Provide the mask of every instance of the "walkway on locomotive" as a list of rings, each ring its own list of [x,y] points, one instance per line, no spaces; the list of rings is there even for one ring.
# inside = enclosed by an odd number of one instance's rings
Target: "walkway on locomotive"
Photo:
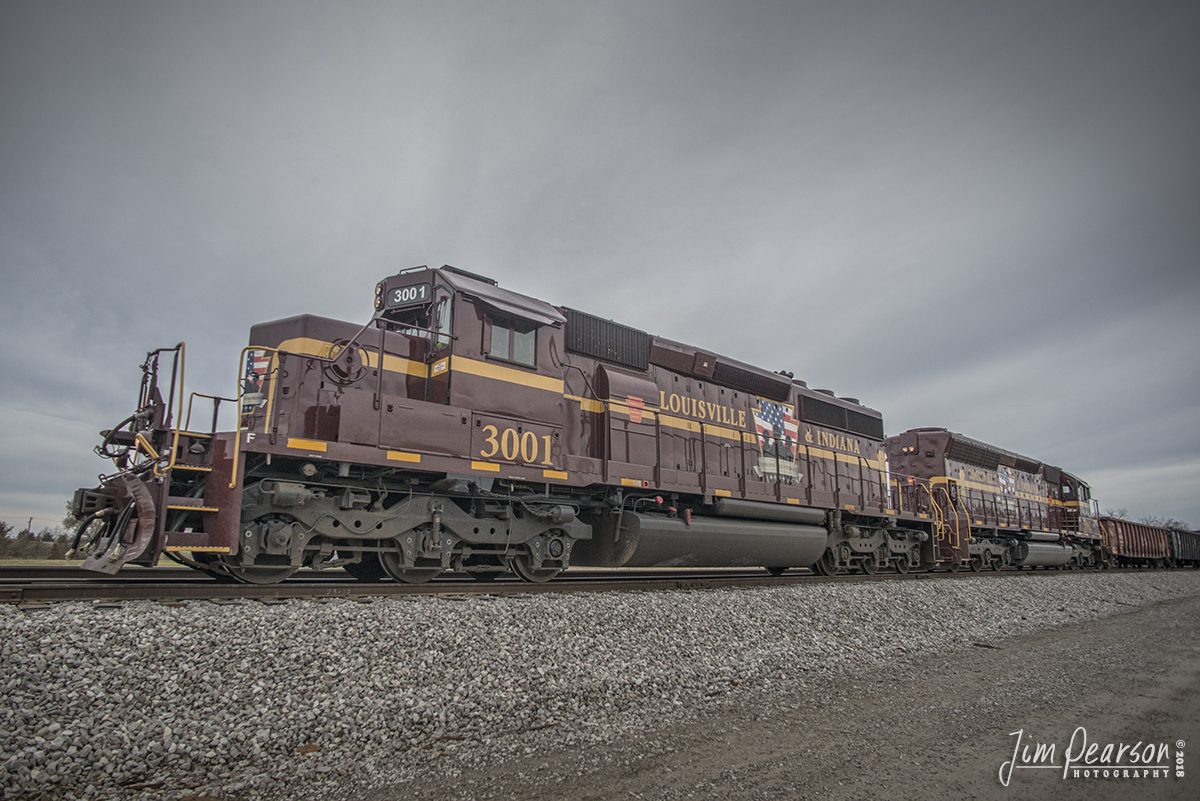
[[[799,382],[502,289],[485,279],[445,268],[408,271],[379,283],[373,329],[307,315],[253,327],[250,345],[279,351],[259,360],[262,397],[242,435],[245,450],[406,467],[415,470],[584,487],[601,484],[710,497],[734,497],[880,514],[890,514],[880,415],[855,402],[824,396]],[[640,340],[640,364],[617,352],[608,360],[580,352],[579,335],[568,328],[595,326]],[[712,377],[720,366],[742,380],[718,383]],[[304,357],[335,358],[332,369]]]

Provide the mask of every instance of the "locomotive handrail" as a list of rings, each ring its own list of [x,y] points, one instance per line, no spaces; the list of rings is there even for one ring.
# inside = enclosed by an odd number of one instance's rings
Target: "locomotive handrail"
[[[253,345],[248,345],[242,349],[239,359],[238,389],[236,403],[236,423],[230,484],[228,485],[230,489],[235,488],[238,480],[237,473],[239,463],[242,426],[242,420],[245,415],[242,412],[242,407],[244,395],[244,384],[241,371],[246,359],[246,354],[250,351],[263,351],[273,353],[277,356],[284,352],[277,348]],[[323,361],[331,361],[334,359],[317,356],[310,357]]]
[[[184,431],[191,431],[190,422],[193,402],[196,397],[211,399],[217,402],[214,404],[213,425],[210,433],[216,433],[217,419],[219,408],[219,403],[223,401],[234,403],[235,399],[206,394],[202,393],[192,392],[189,397],[187,413],[183,427]]]
[[[159,453],[154,449],[152,445],[140,431],[135,436],[135,443],[136,447],[141,448],[156,462],[161,458]]]
[[[916,486],[924,489],[929,497],[930,512],[932,517],[935,528],[935,535],[943,532],[946,526],[942,511],[936,502],[931,485],[919,483]]]
[[[158,358],[160,354],[171,352],[175,354],[172,369],[171,381],[166,404],[166,412],[162,421],[163,425],[169,427],[171,422],[171,413],[170,406],[173,401],[177,378],[179,378],[180,396],[180,411],[182,411],[182,365],[181,358],[184,345],[182,342],[171,348],[160,348],[147,353],[147,357],[142,366],[143,373],[142,384],[138,408],[142,410],[153,405],[154,394],[158,386]]]
[[[950,494],[944,485],[938,485],[942,493],[946,495],[950,508],[954,513],[956,525],[955,530],[956,539],[961,543],[962,534],[961,533],[961,520],[959,512],[958,505],[955,500]],[[970,520],[968,516],[967,524],[968,540],[970,531]],[[960,546],[956,543],[956,549]],[[938,506],[935,502],[934,507]]]
[[[587,374],[582,368],[577,365],[562,362],[557,360],[557,355],[552,352],[553,365],[565,371],[567,369],[573,369],[580,373],[586,387],[592,394],[592,399],[599,401],[601,400],[598,392],[593,385]],[[566,379],[564,371],[564,389]]]
[[[414,336],[410,331],[416,331],[429,334],[433,337],[443,338],[456,341],[459,337],[450,333],[408,324],[393,323],[386,320],[382,320],[391,328],[387,329],[389,333],[395,333],[403,335]],[[368,327],[364,326],[347,344],[353,343],[357,337]],[[382,329],[383,326],[376,326]]]
[[[178,388],[178,414],[173,422],[177,423],[179,419],[183,417],[183,397],[186,356],[185,342],[179,342],[175,349],[178,354],[178,375],[179,379]],[[180,430],[176,425],[173,429],[173,438],[170,459],[167,466],[160,473],[158,459],[154,464],[152,469],[155,476],[160,478],[164,477],[174,468],[177,458],[179,436]],[[170,396],[167,402],[169,415],[170,410],[169,406],[176,390],[173,372]]]
[[[897,472],[890,482],[896,487],[897,511],[906,511],[904,507],[904,487],[909,486],[917,490],[924,490],[929,497],[929,503],[935,519],[937,518],[937,508],[929,484],[915,476],[911,476]],[[911,483],[903,485],[900,480],[901,477],[910,479]],[[916,507],[910,511],[920,514],[918,497]]]
[[[935,529],[935,534],[947,530],[947,526],[943,513],[934,496],[932,485],[917,479],[913,484],[909,485],[919,489],[924,490],[929,497],[929,503],[930,511]],[[903,496],[902,486],[897,478],[897,484],[899,500],[902,502]],[[937,557],[936,548],[935,546],[935,562]],[[956,518],[957,523],[957,510],[955,510]],[[949,498],[948,491],[946,496]]]
[[[955,521],[955,525],[953,529],[949,528],[948,515],[943,512],[943,521],[948,534],[952,531],[955,536],[954,540],[949,539],[957,551],[958,544],[959,530],[960,522],[958,512],[953,498],[949,493],[947,488],[942,484],[937,487],[946,498],[949,505],[949,510],[954,513]]]

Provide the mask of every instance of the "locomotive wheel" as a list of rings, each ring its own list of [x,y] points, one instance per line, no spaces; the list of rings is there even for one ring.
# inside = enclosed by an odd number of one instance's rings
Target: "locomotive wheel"
[[[875,553],[871,553],[864,556],[861,562],[861,568],[863,573],[867,575],[874,575],[878,573],[879,565],[877,557]]]
[[[982,560],[978,557],[972,557],[969,562],[970,570],[977,573],[982,571]]]
[[[343,569],[357,580],[367,582],[377,582],[387,575],[379,560],[378,555],[374,553],[363,553],[361,562],[344,565]]]
[[[896,565],[896,569],[897,573],[903,575],[909,573],[911,568],[911,563],[908,554],[902,554],[897,558]]]
[[[993,556],[990,562],[990,569],[994,572],[999,572],[1001,568],[1002,560],[1001,556]]]
[[[840,571],[837,557],[832,549],[826,549],[819,563],[822,571],[822,575],[831,576],[837,575]]]
[[[546,583],[559,574],[560,568],[546,568],[536,569],[532,568],[529,555],[519,555],[512,557],[509,561],[510,568],[523,580],[533,583]]]
[[[384,552],[379,555],[379,561],[387,575],[400,582],[411,584],[420,584],[427,583],[442,572],[441,567],[421,567],[407,568],[402,565],[400,555],[395,552]]]
[[[255,585],[269,585],[281,582],[292,575],[298,570],[298,566],[247,566],[224,563],[225,569],[240,583]]]

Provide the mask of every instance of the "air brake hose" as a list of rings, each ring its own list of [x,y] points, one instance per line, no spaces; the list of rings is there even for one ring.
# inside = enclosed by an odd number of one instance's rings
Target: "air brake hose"
[[[132,516],[137,503],[131,498],[117,519],[116,524],[112,529],[114,536],[119,536],[127,526]],[[68,555],[74,552],[79,546],[83,534],[89,525],[98,517],[108,517],[107,513],[112,509],[106,509],[90,515],[81,525],[77,531],[76,536]],[[89,546],[94,546],[109,528],[105,527],[88,541]]]
[[[90,524],[100,517],[103,512],[94,512],[87,516],[78,527],[70,547],[64,556],[68,559],[78,549],[82,536]]]
[[[102,443],[95,448],[95,452],[103,458],[113,459],[117,458],[127,452],[129,446],[121,446],[125,449],[120,453],[112,453],[107,449],[114,435],[138,418],[141,413],[140,411],[131,415],[111,429],[104,433]]]

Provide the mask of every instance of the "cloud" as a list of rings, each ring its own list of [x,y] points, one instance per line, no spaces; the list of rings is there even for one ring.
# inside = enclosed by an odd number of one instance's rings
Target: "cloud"
[[[5,476],[0,488],[0,519],[23,528],[29,516],[34,518],[34,530],[59,525],[66,512],[65,505],[76,486],[95,486],[97,474],[110,465],[96,458],[89,452],[98,442],[97,427],[87,421],[60,418],[37,412],[0,407],[6,430],[4,446],[0,451],[0,475]]]
[[[883,411],[889,430],[937,424],[1082,474],[1181,462],[1200,450],[1199,214],[1200,14],[1193,7],[1116,3],[1059,4],[551,3],[505,2],[295,4],[4,3],[0,15],[0,267],[3,271],[0,411],[7,429],[36,411],[49,449],[22,435],[0,442],[3,464],[30,466],[48,495],[64,496],[95,467],[86,442],[54,417],[106,428],[130,413],[146,350],[187,341],[189,387],[227,395],[235,378],[237,354],[254,323],[306,312],[364,322],[376,280],[407,266],[449,263],[497,278],[504,286],[830,387]],[[1169,502],[1200,521],[1194,491]]]
[[[1092,471],[1089,475],[1093,492],[1102,512],[1124,508],[1127,512],[1126,518],[1135,520],[1146,517],[1172,518],[1187,523],[1193,530],[1200,529],[1200,521],[1197,517],[1195,505],[1190,501],[1200,483],[1200,457],[1162,464],[1130,464],[1119,467]]]

